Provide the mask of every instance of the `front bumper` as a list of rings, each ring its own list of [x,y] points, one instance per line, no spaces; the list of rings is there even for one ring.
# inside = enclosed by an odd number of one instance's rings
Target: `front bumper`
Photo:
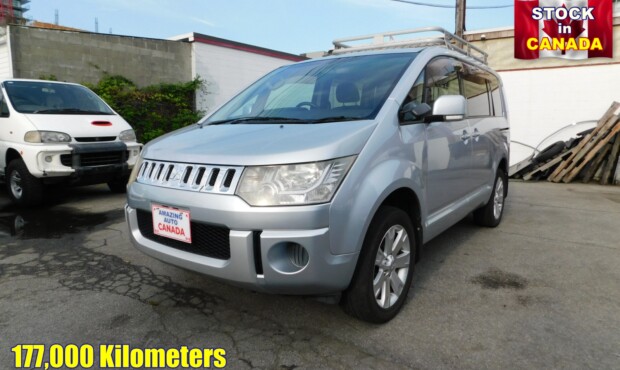
[[[42,144],[24,145],[20,152],[31,174],[36,177],[52,180],[56,178],[71,178],[73,182],[84,181],[97,177],[108,178],[127,176],[139,156],[142,144],[137,143],[111,142],[109,143],[75,144],[64,145],[60,144]],[[106,158],[107,154],[123,153],[123,158]],[[88,156],[88,161],[82,160]]]
[[[132,241],[138,249],[151,256],[168,263],[227,281],[233,284],[260,291],[285,294],[326,294],[339,292],[347,288],[354,272],[358,254],[332,255],[330,249],[329,204],[298,207],[251,207],[237,196],[199,193],[134,183],[129,188],[126,215]],[[152,203],[167,205],[190,210],[193,222],[222,226],[230,230],[228,235],[230,258],[226,259],[213,258],[179,249],[156,241],[141,232],[138,220],[138,212],[150,212]],[[293,244],[301,245],[308,253],[307,265],[301,267],[291,263],[291,257],[286,248]]]

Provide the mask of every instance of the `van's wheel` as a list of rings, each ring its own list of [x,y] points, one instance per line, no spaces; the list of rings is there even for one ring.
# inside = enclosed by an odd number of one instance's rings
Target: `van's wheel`
[[[474,211],[474,220],[477,225],[488,227],[495,227],[499,225],[501,221],[503,213],[508,179],[503,169],[498,168],[493,190],[489,200],[486,205]]]
[[[7,168],[7,188],[10,198],[17,204],[25,206],[33,206],[42,203],[43,199],[43,191],[44,187],[41,181],[37,178],[31,175],[26,165],[20,157],[11,161]]]
[[[398,208],[387,206],[380,208],[374,217],[369,227],[352,282],[348,289],[343,293],[341,303],[345,311],[351,315],[365,321],[376,323],[384,323],[395,317],[405,302],[412,281],[416,243],[413,225],[407,213]]]
[[[110,190],[114,193],[126,193],[128,180],[128,176],[127,178],[126,176],[119,179],[117,179],[107,183],[108,186]]]

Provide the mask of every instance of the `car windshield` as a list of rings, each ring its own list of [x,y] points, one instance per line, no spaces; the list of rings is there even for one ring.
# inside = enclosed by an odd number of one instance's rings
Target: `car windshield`
[[[226,104],[203,123],[208,124],[304,123],[320,123],[372,119],[376,116],[404,72],[418,54],[413,52],[379,54],[319,60],[294,64],[282,67],[265,76]]]
[[[4,84],[8,97],[15,110],[21,113],[38,114],[77,114],[110,115],[115,114],[97,95],[90,90],[80,85],[47,82],[31,81],[6,81]]]

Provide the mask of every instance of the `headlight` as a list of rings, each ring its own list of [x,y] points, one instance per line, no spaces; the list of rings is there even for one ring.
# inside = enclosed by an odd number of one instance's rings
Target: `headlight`
[[[143,161],[141,154],[137,159],[131,172],[128,181],[127,186],[131,185],[137,178],[138,173],[142,165]]]
[[[136,141],[136,137],[135,132],[133,129],[129,129],[129,130],[122,131],[119,135],[119,140],[126,142],[131,142]]]
[[[236,194],[253,206],[305,205],[329,202],[332,198],[356,158],[352,156],[328,161],[309,163],[274,166],[267,166],[247,167],[242,176]]]
[[[68,134],[60,132],[48,131],[27,131],[24,137],[24,141],[31,143],[66,143],[71,142],[71,138]]]

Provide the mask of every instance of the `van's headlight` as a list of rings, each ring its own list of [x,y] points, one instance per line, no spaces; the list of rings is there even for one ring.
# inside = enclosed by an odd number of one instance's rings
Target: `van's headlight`
[[[253,206],[305,205],[329,202],[332,198],[354,161],[356,156],[352,156],[328,161],[298,164],[292,164],[273,166],[266,166],[246,167],[241,178],[236,194]]]
[[[60,132],[48,131],[29,131],[25,133],[24,140],[25,142],[34,143],[66,143],[71,142],[71,138],[68,134]]]
[[[130,130],[125,130],[120,133],[119,136],[119,140],[126,142],[132,142],[136,141],[136,135],[134,130],[132,129],[128,129]]]
[[[127,186],[131,185],[137,178],[138,173],[143,163],[143,159],[141,155],[137,158],[128,180]]]

